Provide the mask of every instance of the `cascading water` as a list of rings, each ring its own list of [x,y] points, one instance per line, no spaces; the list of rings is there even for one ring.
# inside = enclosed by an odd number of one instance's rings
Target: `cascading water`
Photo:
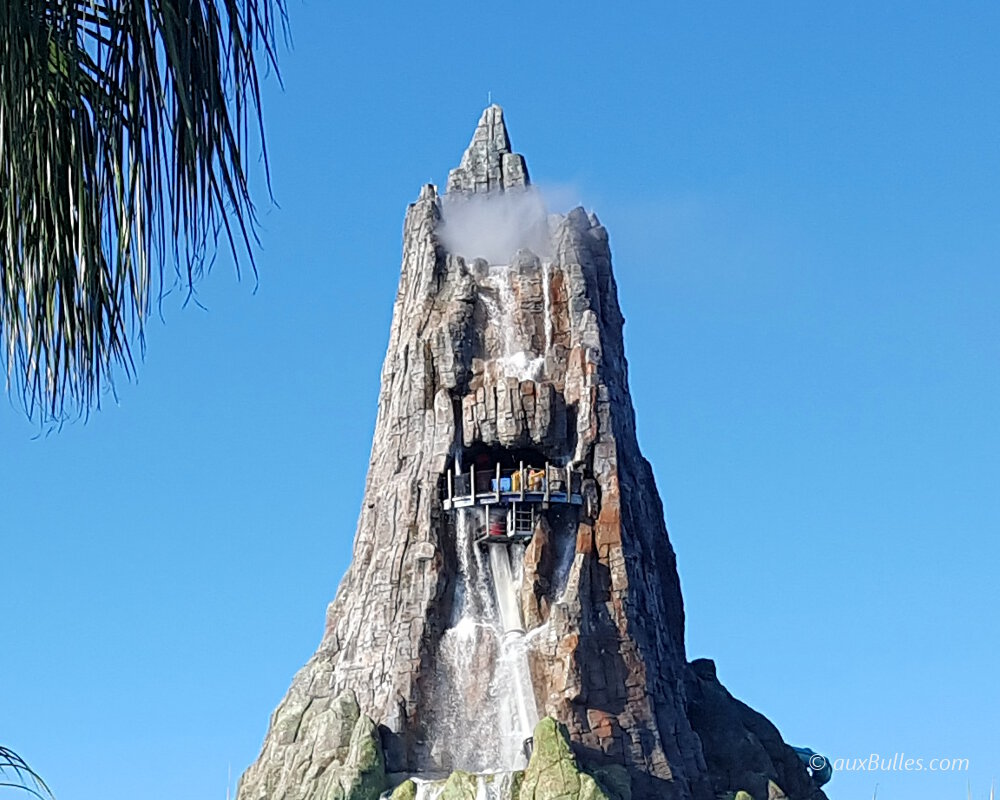
[[[415,800],[438,800],[443,791],[445,782],[444,780],[430,781],[414,777],[413,779],[416,784]]]
[[[516,328],[513,314],[516,302],[512,284],[512,274],[509,266],[503,266],[496,276],[497,280],[496,284],[499,292],[499,303],[502,321],[507,324],[502,327],[505,357],[511,355],[514,349]]]
[[[454,517],[456,557],[459,577],[451,625],[441,637],[434,718],[427,722],[430,762],[434,768],[478,773],[477,800],[490,800],[509,797],[510,772],[527,766],[526,743],[539,719],[530,673],[527,642],[519,602],[524,545],[493,542],[484,549],[475,542],[485,530],[485,510],[479,506],[457,509]],[[495,342],[493,357],[503,376],[535,381],[543,371],[546,355],[552,347],[553,329],[551,314],[551,260],[542,260],[541,276],[544,314],[544,351],[539,355],[522,339],[514,281],[519,275],[511,265],[491,266],[481,282],[489,291],[480,292]],[[418,784],[417,800],[437,800],[444,782],[425,781]]]
[[[430,759],[434,767],[446,770],[458,768],[473,771],[495,768],[500,745],[493,678],[501,648],[495,606],[484,563],[475,543],[478,509],[459,509],[455,516],[455,543],[459,577],[451,626],[442,635],[439,647],[439,669],[433,719],[430,723]]]
[[[456,526],[456,545],[463,590],[463,602],[461,608],[461,619],[473,619],[478,623],[495,621],[496,615],[493,605],[493,599],[481,550],[474,544],[478,529],[476,517],[481,509],[471,508],[462,508],[457,511]]]
[[[518,606],[517,596],[509,557],[506,546],[502,545],[489,546],[490,563],[503,634],[514,633],[523,633],[520,610]]]
[[[480,532],[483,509],[474,507],[457,510],[455,517],[455,543],[459,577],[453,622],[443,635],[439,647],[439,682],[434,718],[430,725],[430,753],[433,764],[440,769],[461,769],[473,772],[492,772],[518,769],[524,766],[523,744],[538,719],[529,675],[518,601],[518,583],[514,579],[506,547],[497,544],[488,548],[488,557],[475,541]]]
[[[493,772],[515,770],[525,767],[524,741],[530,737],[538,718],[529,669],[519,602],[519,571],[513,571],[507,545],[495,543],[483,550],[476,542],[484,509],[474,507],[457,510],[455,517],[455,543],[459,576],[455,616],[439,645],[440,667],[435,719],[431,722],[431,760],[441,769],[461,769],[472,772]],[[517,545],[511,545],[519,555],[524,550]]]
[[[550,351],[552,344],[553,330],[553,326],[551,310],[551,287],[550,283],[551,273],[551,261],[545,258],[542,262],[543,307],[544,311],[545,339],[545,355]]]
[[[523,758],[524,742],[531,736],[538,717],[524,639],[524,631],[518,599],[517,585],[513,579],[508,548],[504,545],[496,544],[489,547],[490,560],[503,634],[501,653],[501,660],[510,677],[509,685],[510,695],[506,698],[508,707],[512,706],[513,714],[504,715],[512,723],[505,732],[505,755],[511,762]]]
[[[515,313],[517,303],[513,288],[513,271],[509,265],[490,268],[490,273],[482,280],[485,285],[495,290],[497,296],[496,300],[488,291],[480,293],[490,319],[499,336],[502,352],[495,360],[500,364],[504,376],[517,378],[519,380],[536,380],[544,369],[545,354],[532,358],[517,337],[518,329]],[[547,314],[547,325],[551,325]]]
[[[512,797],[515,779],[513,772],[487,772],[474,775],[476,786],[475,800],[508,800]],[[417,788],[414,800],[438,800],[441,796],[447,783],[446,779],[430,780],[424,780],[414,777]],[[382,797],[387,800],[391,792],[385,792]]]

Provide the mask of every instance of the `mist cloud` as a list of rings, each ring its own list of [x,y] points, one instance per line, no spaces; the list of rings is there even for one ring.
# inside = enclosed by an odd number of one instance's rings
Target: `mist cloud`
[[[484,258],[491,264],[509,264],[518,249],[526,248],[540,256],[549,256],[550,244],[547,207],[539,191],[532,186],[523,190],[477,194],[447,194],[442,197],[442,222],[437,231],[440,240],[447,250],[466,259]]]

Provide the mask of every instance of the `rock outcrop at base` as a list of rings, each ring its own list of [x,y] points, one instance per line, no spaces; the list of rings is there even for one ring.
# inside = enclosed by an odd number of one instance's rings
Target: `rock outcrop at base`
[[[732,696],[717,679],[715,663],[708,659],[692,661],[686,688],[689,716],[693,728],[700,738],[713,790],[717,797],[736,790],[748,794],[755,800],[779,800],[786,797],[804,800],[818,800],[826,797],[812,780],[795,751],[785,743],[776,727],[763,716]]]
[[[593,775],[581,768],[572,750],[567,729],[551,717],[545,717],[535,728],[533,753],[519,785],[515,800],[631,800],[631,783],[627,772],[622,767],[608,768]],[[600,774],[604,776],[605,786],[599,779]]]
[[[308,698],[300,706],[284,704],[271,721],[276,743],[270,760],[257,762],[242,778],[239,796],[245,800],[377,800],[385,787],[386,775],[380,735],[373,721],[361,712],[354,692],[350,688],[331,698]],[[311,743],[308,750],[297,745],[304,741]]]
[[[393,789],[390,795],[390,800],[415,800],[418,790],[416,782],[411,779],[407,779]]]

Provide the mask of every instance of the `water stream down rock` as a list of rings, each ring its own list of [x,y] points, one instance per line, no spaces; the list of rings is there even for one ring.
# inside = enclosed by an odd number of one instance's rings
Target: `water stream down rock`
[[[758,799],[824,800],[825,796],[772,724],[727,693],[709,661],[687,662],[680,581],[651,467],[639,450],[622,335],[623,327],[607,232],[593,213],[548,214],[521,156],[513,152],[501,108],[487,107],[444,195],[428,184],[406,213],[400,278],[382,376],[370,462],[350,567],[328,609],[323,639],[275,712],[259,757],[241,778],[237,800],[370,800],[393,791],[394,800],[715,800],[745,790]]]

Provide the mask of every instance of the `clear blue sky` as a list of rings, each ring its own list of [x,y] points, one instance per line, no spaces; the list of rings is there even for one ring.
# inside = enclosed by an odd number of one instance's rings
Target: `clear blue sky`
[[[618,11],[613,3],[540,4],[403,3],[360,10],[290,0],[294,47],[282,60],[286,91],[268,86],[266,109],[277,208],[265,208],[259,291],[221,259],[200,290],[207,312],[169,297],[152,329],[140,378],[89,420],[44,438],[9,405],[0,405],[0,614],[0,742],[17,748],[49,779],[60,800],[224,800],[229,765],[235,778],[256,756],[271,712],[320,639],[325,609],[348,562],[367,464],[381,366],[397,282],[403,214],[425,181],[441,184],[468,141],[489,92],[505,107],[512,138],[538,182],[595,210],[611,232],[640,439],[662,492],[685,593],[690,657],[713,656],[725,685],[776,723],[789,741],[838,757],[968,757],[968,773],[839,773],[828,787],[833,798],[893,800],[983,799],[1000,768],[1000,589],[1000,320],[1000,5],[985,2],[687,3]]]

